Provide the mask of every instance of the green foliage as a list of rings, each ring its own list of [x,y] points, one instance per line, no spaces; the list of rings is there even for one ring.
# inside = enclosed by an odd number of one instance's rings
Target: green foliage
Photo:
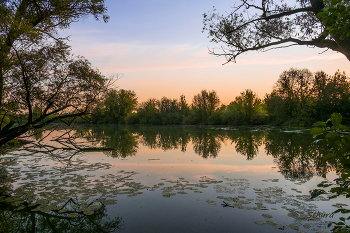
[[[6,79],[6,94],[3,100],[3,104],[0,108],[1,116],[0,120],[2,127],[0,130],[0,146],[19,136],[33,129],[40,129],[52,122],[63,122],[68,124],[77,117],[84,116],[108,88],[110,81],[97,70],[92,67],[90,62],[82,57],[73,58],[70,54],[69,47],[59,44],[44,46],[37,48],[33,48],[29,51],[21,50],[17,50],[13,52],[13,64],[5,75]]]
[[[130,104],[119,104],[124,101],[119,100],[119,92],[112,89],[96,107],[91,114],[93,122],[108,123],[145,124],[160,125],[192,125],[196,124],[223,125],[262,124],[266,122],[267,114],[260,99],[250,89],[236,98],[237,102],[234,102],[228,106],[223,105],[219,108],[220,101],[215,91],[208,92],[204,90],[200,93],[194,96],[194,101],[191,106],[188,105],[184,95],[180,96],[180,99],[172,99],[165,97],[159,100],[152,98],[140,104],[136,112],[130,111],[135,104],[137,99],[136,94],[132,92],[132,98],[123,98],[129,100],[135,100],[126,102]],[[119,106],[123,106],[122,109],[128,106],[129,111],[122,111]],[[121,112],[125,113],[121,121],[116,118],[121,116]],[[123,90],[126,93],[131,93]]]
[[[119,121],[115,119],[116,114],[110,114],[107,110],[99,111],[100,115],[96,114],[95,118],[103,122],[103,119],[113,119],[115,120],[105,120],[105,122],[135,124],[178,125],[193,125],[197,124],[204,125],[258,125],[270,123],[280,125],[302,127],[310,125],[316,117],[332,114],[330,111],[341,113],[346,122],[350,120],[350,115],[347,113],[350,108],[350,83],[349,79],[345,74],[338,71],[332,76],[328,75],[322,71],[312,73],[306,69],[298,69],[292,68],[283,72],[275,84],[271,93],[266,95],[263,102],[252,90],[247,89],[238,96],[228,106],[222,105],[219,108],[220,100],[215,91],[209,91],[203,90],[194,96],[192,104],[189,106],[186,101],[185,96],[180,96],[180,99],[172,99],[165,97],[159,100],[155,99],[151,99],[139,105],[137,112],[129,112],[123,120]],[[105,108],[100,106],[100,110]],[[103,103],[109,102],[105,100]]]
[[[227,125],[242,125],[243,123],[241,117],[241,115],[237,109],[232,105],[228,105],[225,110],[225,111],[222,112],[220,118],[221,116],[221,120],[222,124]]]
[[[201,124],[207,124],[207,120],[211,115],[218,107],[220,103],[220,99],[215,91],[211,91],[203,90],[201,92],[193,97],[192,104],[192,110],[194,111],[196,118],[196,122],[198,122]]]
[[[334,164],[337,169],[337,172],[341,175],[341,179],[336,180],[340,186],[335,188],[331,188],[331,192],[335,193],[338,195],[344,194],[348,197],[350,197],[350,189],[347,187],[350,183],[350,143],[350,129],[347,127],[341,124],[342,120],[342,115],[338,113],[333,113],[329,119],[325,122],[317,122],[314,124],[321,127],[315,127],[310,130],[310,134],[316,137],[324,136],[324,138],[318,141],[323,142],[327,145],[327,151],[323,155],[323,160]],[[327,126],[328,122],[332,122],[332,126]]]
[[[273,116],[282,112],[282,120],[286,121],[294,118],[307,117],[311,117],[312,113],[312,102],[310,98],[312,93],[311,92],[311,86],[313,79],[313,75],[309,70],[305,69],[296,69],[292,68],[287,71],[284,71],[280,76],[275,85],[271,95],[266,97],[266,104],[270,106],[266,108],[270,110],[276,107],[271,115]]]
[[[322,11],[317,14],[317,17],[322,20],[322,23],[325,28],[323,33],[324,37],[329,35],[332,38],[339,36],[340,40],[344,40],[346,38],[350,37],[350,6],[348,1],[340,0],[325,0],[326,7]]]
[[[232,107],[236,109],[239,115],[240,119],[239,121],[243,123],[244,124],[259,124],[262,122],[259,122],[258,117],[257,118],[258,113],[262,111],[262,105],[261,100],[254,92],[249,89],[248,89],[244,91],[246,92],[241,92],[241,95],[236,97],[235,101],[230,104]]]
[[[39,0],[35,1],[19,0],[0,1],[0,137],[0,146],[21,135],[33,129],[41,128],[52,122],[63,122],[68,124],[77,117],[85,115],[99,97],[101,92],[106,90],[109,81],[97,70],[91,67],[90,63],[82,57],[73,58],[70,53],[70,48],[66,43],[67,39],[59,36],[58,32],[63,29],[69,28],[72,22],[77,22],[80,18],[92,15],[96,19],[102,18],[106,23],[108,19],[104,0]],[[73,109],[75,113],[69,113]]]
[[[137,100],[136,93],[133,91],[121,89],[119,90],[111,89],[106,95],[103,100],[96,107],[92,112],[91,116],[93,122],[109,123],[125,123],[127,118],[135,109],[137,105]]]
[[[236,62],[236,58],[242,54],[253,51],[266,51],[298,45],[312,47],[327,48],[345,55],[350,61],[350,28],[349,23],[350,15],[349,0],[302,0],[288,1],[284,0],[278,1],[252,1],[240,0],[229,10],[224,13],[220,13],[216,11],[215,7],[207,13],[203,14],[203,32],[207,31],[211,42],[219,44],[218,48],[212,49],[209,53],[226,58],[226,63],[231,62]]]
[[[314,190],[310,190],[311,198],[312,199],[317,197],[322,194],[323,194],[327,193],[322,189],[316,189]]]
[[[140,124],[152,124],[159,125],[161,124],[161,120],[158,108],[157,108],[159,104],[159,101],[153,98],[154,99],[149,99],[148,101],[141,103],[141,107],[139,108],[137,112],[140,120]]]
[[[128,124],[140,124],[140,120],[138,114],[139,113],[132,113],[130,114],[129,114],[125,120],[125,123]]]
[[[272,92],[265,97],[265,106],[271,121],[277,124],[281,124],[297,126],[304,126],[309,125],[313,122],[315,118],[328,116],[333,112],[338,112],[345,116],[347,121],[348,115],[348,110],[350,106],[350,84],[349,79],[345,73],[341,73],[338,71],[332,76],[327,75],[324,71],[320,71],[313,74],[306,69],[299,70],[294,68],[283,72],[276,83]]]

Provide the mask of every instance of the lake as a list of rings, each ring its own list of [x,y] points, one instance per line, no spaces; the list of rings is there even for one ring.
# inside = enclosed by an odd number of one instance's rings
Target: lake
[[[93,127],[82,127],[74,130],[60,129],[44,131],[33,136],[36,140],[17,149],[3,154],[0,158],[0,203],[1,207],[0,232],[265,232],[331,232],[337,222],[344,222],[344,231],[348,224],[347,199],[341,195],[333,199],[329,190],[337,185],[334,180],[338,177],[332,166],[324,162],[319,154],[323,149],[322,145],[314,142],[307,130],[292,130],[263,127],[242,128],[224,127],[171,126],[157,127],[146,126],[124,127],[112,125]],[[315,195],[311,191],[316,189],[320,192]]]

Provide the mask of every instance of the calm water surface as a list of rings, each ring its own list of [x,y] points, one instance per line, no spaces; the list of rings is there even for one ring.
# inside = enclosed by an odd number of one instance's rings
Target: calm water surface
[[[320,184],[328,184],[332,186],[322,189],[327,191],[335,185],[334,179],[338,177],[329,165],[325,164],[319,156],[322,146],[312,142],[312,138],[307,131],[289,131],[264,128],[239,129],[229,128],[169,127],[120,127],[112,125],[68,131],[66,130],[46,131],[35,136],[37,141],[1,156],[0,185],[0,202],[1,206],[0,231],[17,232],[331,232],[333,227],[327,225],[333,222],[340,222],[339,218],[347,218],[349,214],[333,213],[340,209],[347,209],[347,200],[342,197],[328,199],[332,195],[326,193],[311,199],[310,190],[319,189]]]

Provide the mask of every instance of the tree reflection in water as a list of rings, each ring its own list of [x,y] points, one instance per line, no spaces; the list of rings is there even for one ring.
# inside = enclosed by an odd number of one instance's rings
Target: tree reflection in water
[[[247,157],[247,160],[252,160],[258,154],[259,150],[259,148],[262,144],[264,136],[264,133],[260,131],[253,131],[255,132],[249,131],[242,131],[244,132],[240,132],[238,137],[235,137],[232,139],[234,143],[235,141],[236,146],[235,147],[237,152]]]
[[[121,129],[112,127],[104,126],[99,126],[101,127],[96,127],[89,129],[80,128],[77,132],[78,136],[84,138],[91,142],[95,145],[101,146],[107,149],[103,151],[107,155],[116,158],[120,157],[123,158],[136,155],[138,147],[138,137],[127,130],[122,128]]]
[[[102,232],[100,233],[114,232],[118,230],[121,230],[123,225],[122,218],[118,217],[112,220],[106,215],[106,205],[102,206],[94,211],[94,213],[90,215],[86,215],[82,212],[71,209],[64,213],[60,213],[59,210],[52,210],[48,212],[39,211],[35,211],[36,206],[31,207],[29,203],[25,202],[22,203],[23,209],[18,208],[14,203],[1,200],[0,203],[0,232],[25,232],[36,233],[59,232]],[[71,204],[74,200],[68,200],[66,204]],[[1,199],[5,196],[0,196]]]
[[[310,180],[315,174],[320,176],[333,169],[323,161],[319,151],[325,149],[314,143],[312,137],[309,137],[307,132],[305,133],[292,133],[270,132],[265,137],[265,153],[274,157],[275,163],[279,166],[281,173],[286,179],[304,181]]]
[[[209,131],[201,129],[202,130],[194,131],[191,135],[191,137],[193,145],[194,152],[199,155],[206,159],[209,157],[212,158],[216,158],[218,155],[221,148],[221,143],[223,143],[225,139],[226,138],[217,131]]]
[[[80,135],[88,138],[96,144],[110,149],[103,152],[113,157],[121,157],[134,156],[137,152],[139,143],[152,149],[161,149],[165,151],[170,150],[179,149],[184,152],[191,141],[194,152],[204,158],[216,158],[219,154],[222,143],[229,141],[235,144],[236,152],[245,156],[249,160],[253,160],[258,154],[260,149],[264,146],[266,154],[274,157],[276,163],[280,169],[281,173],[286,179],[307,181],[315,175],[322,175],[333,168],[320,158],[319,153],[326,148],[322,148],[319,144],[312,143],[312,139],[307,132],[302,133],[287,133],[276,130],[268,131],[259,128],[247,129],[228,129],[197,127],[183,127],[179,126],[175,127],[167,126],[151,127],[145,126],[131,127],[117,126],[118,130],[116,128],[103,126],[101,127],[82,130],[78,131]]]
[[[214,159],[218,157],[222,144],[228,142],[234,144],[236,152],[245,156],[249,160],[253,160],[258,154],[260,150],[265,150],[266,155],[271,155],[285,178],[304,182],[311,179],[315,175],[322,175],[333,169],[331,165],[325,163],[319,155],[325,148],[318,144],[312,143],[312,138],[306,133],[287,133],[274,130],[241,130],[189,127],[149,127],[145,126],[133,127],[115,127],[84,128],[74,131],[68,131],[51,143],[41,145],[40,141],[24,147],[20,151],[25,154],[42,158],[49,158],[62,164],[63,168],[54,176],[58,177],[60,172],[66,176],[70,172],[74,172],[86,169],[95,171],[110,165],[101,163],[86,165],[78,156],[87,151],[101,151],[105,154],[114,158],[123,158],[136,155],[139,143],[153,149],[172,150],[179,149],[184,152],[191,142],[195,153],[206,159]],[[125,194],[132,196],[140,194],[145,187],[141,184],[127,181],[133,174],[122,172],[110,177],[113,183],[106,181],[93,183],[94,188],[91,188],[91,177],[74,175],[64,185],[69,188],[69,183],[73,182],[79,189],[78,193],[60,194],[67,198],[51,209],[45,209],[50,203],[38,203],[37,200],[45,199],[42,193],[29,192],[25,198],[18,190],[12,190],[13,175],[9,176],[6,167],[15,164],[15,160],[5,160],[1,163],[0,172],[0,200],[1,208],[0,231],[27,232],[44,232],[83,232],[109,232],[119,229],[123,226],[121,217],[110,220],[106,212],[106,199],[99,199],[97,193],[104,195],[112,193],[116,195]],[[57,192],[62,187],[55,187],[55,180],[45,180],[49,192]],[[118,187],[128,186],[128,191],[118,191]],[[162,193],[163,197],[169,197],[174,194],[167,192]],[[83,196],[88,196],[88,200],[81,200]],[[33,177],[28,176],[23,179],[29,180]],[[34,182],[38,187],[43,184]],[[45,138],[45,133],[38,138]],[[93,192],[84,192],[91,189]],[[75,198],[68,197],[74,194]],[[95,200],[90,199],[95,195]],[[41,204],[44,209],[39,208]]]
[[[23,180],[32,180],[14,189],[12,183],[19,179],[23,174],[20,168],[12,168],[11,175],[8,171],[7,167],[17,165],[16,154],[12,157],[0,157],[0,232],[29,232],[33,233],[60,232],[114,232],[123,229],[123,222],[121,217],[117,217],[112,220],[107,214],[106,203],[111,203],[106,199],[98,198],[94,200],[90,200],[90,196],[86,199],[84,193],[88,192],[88,183],[84,183],[84,177],[75,174],[75,181],[79,179],[76,192],[63,188],[66,178],[61,178],[63,174],[68,176],[70,171],[77,171],[86,169],[86,165],[81,165],[81,161],[75,159],[76,156],[83,152],[86,148],[79,150],[72,140],[71,147],[37,144],[25,146],[19,149],[21,155],[33,156],[32,165],[34,169],[34,173],[27,173],[27,177]],[[61,163],[64,167],[55,174],[38,169],[41,166],[34,163],[39,158],[50,158]],[[36,176],[47,177],[40,181],[35,181]],[[61,145],[65,144],[61,140]],[[48,178],[48,174],[53,177]],[[38,173],[40,175],[32,175]]]

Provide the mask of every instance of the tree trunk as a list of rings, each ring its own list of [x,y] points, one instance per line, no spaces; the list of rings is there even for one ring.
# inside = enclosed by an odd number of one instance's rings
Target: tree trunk
[[[348,37],[343,40],[340,40],[339,36],[338,36],[334,38],[336,42],[340,48],[341,53],[345,55],[350,62],[350,38]]]
[[[2,62],[0,59],[0,109],[1,109],[3,101],[4,91],[3,92],[4,86],[4,78],[3,71]]]

